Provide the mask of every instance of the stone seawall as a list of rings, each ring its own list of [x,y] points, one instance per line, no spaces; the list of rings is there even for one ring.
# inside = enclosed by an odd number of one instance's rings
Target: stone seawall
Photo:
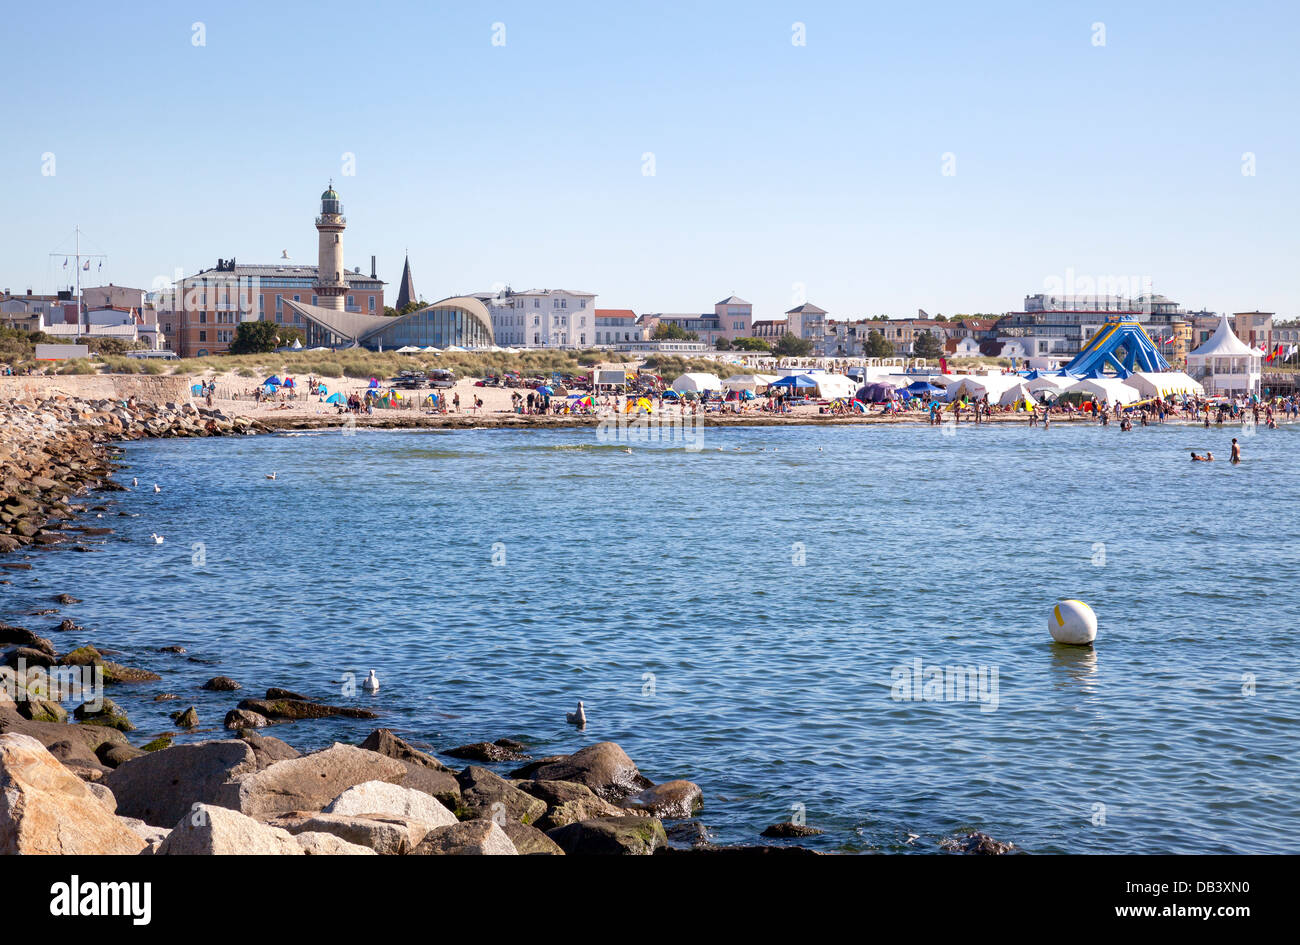
[[[183,397],[161,401],[182,378],[98,378],[111,384],[126,382],[109,397],[72,396],[54,386],[62,378],[8,378],[0,391],[0,554],[28,545],[49,545],[75,540],[80,527],[71,521],[86,508],[72,500],[95,489],[121,489],[110,477],[114,466],[104,444],[147,437],[195,437],[250,434],[262,428],[246,417],[229,418],[219,411],[202,409]]]
[[[0,377],[0,400],[26,398],[41,400],[58,395],[89,400],[126,400],[133,397],[139,402],[149,404],[183,403],[190,400],[190,378],[182,376],[140,375],[57,375]]]

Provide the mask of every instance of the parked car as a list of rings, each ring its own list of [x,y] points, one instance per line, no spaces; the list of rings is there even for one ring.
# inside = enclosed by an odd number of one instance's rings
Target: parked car
[[[455,386],[456,380],[454,371],[447,369],[433,369],[428,372],[428,382],[434,388],[451,388]]]

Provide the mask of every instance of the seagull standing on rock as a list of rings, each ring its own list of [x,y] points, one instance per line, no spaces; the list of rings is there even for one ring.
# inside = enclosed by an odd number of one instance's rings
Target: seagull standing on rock
[[[580,729],[585,729],[587,721],[584,708],[584,703],[580,700],[575,712],[566,713],[566,721],[570,724],[576,725]]]

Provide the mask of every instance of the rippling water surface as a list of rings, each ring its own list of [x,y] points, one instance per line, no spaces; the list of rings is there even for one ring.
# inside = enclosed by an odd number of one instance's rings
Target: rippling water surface
[[[114,690],[146,737],[169,728],[168,712],[195,702],[208,729],[188,738],[221,737],[220,718],[242,696],[276,685],[376,709],[387,726],[432,749],[513,735],[531,741],[536,756],[617,740],[654,781],[686,776],[705,790],[704,822],[719,842],[746,842],[802,804],[823,849],[932,852],[952,832],[979,828],[1032,852],[1294,852],[1299,821],[1296,734],[1300,703],[1291,636],[1300,620],[1293,589],[1300,430],[1286,428],[1244,438],[1246,463],[1190,464],[1191,448],[1227,456],[1232,428],[1153,427],[1122,434],[1114,427],[964,428],[951,437],[929,427],[707,429],[699,453],[670,444],[637,446],[630,456],[586,430],[368,432],[144,442],[124,447],[140,491],[115,495],[96,554],[44,551],[0,589],[0,615],[35,629],[69,615],[89,630],[52,635],[62,650],[86,641],[122,650],[121,661],[158,669],[164,682]],[[897,701],[894,668],[922,666],[997,669],[997,701]],[[1051,644],[1046,619],[1057,598],[1078,597],[1094,605],[1102,626],[1095,651]],[[325,719],[276,730],[300,749],[365,737],[374,723]],[[339,679],[374,668],[383,682],[380,694],[341,698]],[[64,589],[85,600],[50,618],[19,617]],[[242,681],[243,694],[202,693],[195,687],[218,672]],[[591,722],[583,734],[563,723],[580,697]],[[160,691],[181,693],[183,702],[152,703]],[[187,657],[157,653],[171,643],[188,647]]]

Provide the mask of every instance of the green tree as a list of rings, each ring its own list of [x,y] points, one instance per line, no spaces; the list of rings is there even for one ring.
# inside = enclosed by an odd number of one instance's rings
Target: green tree
[[[278,347],[290,345],[296,340],[301,343],[306,338],[300,330],[268,321],[258,320],[242,322],[237,325],[229,350],[231,354],[248,354],[269,352]]]
[[[943,347],[940,339],[927,330],[916,336],[913,342],[913,352],[915,356],[923,358],[936,358],[942,355]]]
[[[770,345],[766,340],[753,337],[741,337],[734,340],[732,343],[733,348],[739,350],[768,352],[772,350]]]
[[[884,336],[881,332],[872,329],[863,343],[863,348],[865,357],[882,358],[891,357],[894,352],[893,346]]]
[[[698,334],[694,332],[688,332],[679,325],[673,322],[660,322],[656,327],[652,335],[652,340],[679,340],[694,341],[698,340]]]
[[[774,354],[784,357],[804,357],[812,354],[813,348],[813,342],[801,338],[790,332],[786,332],[778,340],[772,350]]]
[[[715,349],[723,351],[730,350],[732,346],[731,342],[725,337],[720,337],[715,342]]]

